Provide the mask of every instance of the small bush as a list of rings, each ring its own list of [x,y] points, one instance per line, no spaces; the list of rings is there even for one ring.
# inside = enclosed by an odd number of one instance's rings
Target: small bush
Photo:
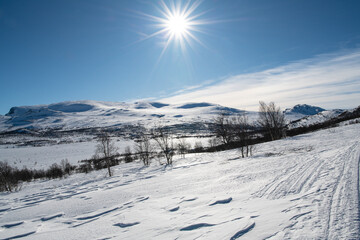
[[[65,175],[64,174],[63,169],[57,164],[55,163],[50,166],[50,167],[46,172],[46,176],[48,179],[61,178]]]
[[[20,185],[18,180],[16,178],[14,173],[17,169],[12,167],[6,162],[4,162],[0,161],[0,191],[6,191],[10,192],[15,191],[19,189],[21,185]]]
[[[124,159],[125,163],[129,163],[133,161],[134,160],[132,156],[131,148],[128,146],[125,148]]]
[[[29,168],[24,167],[24,168],[20,170],[16,169],[14,172],[15,179],[23,181],[27,181],[28,182],[32,180],[34,176],[34,171],[32,170],[27,169]]]
[[[104,159],[94,159],[90,161],[94,164],[93,165],[94,170],[100,170],[106,168],[107,168],[107,164],[105,160],[104,162]],[[90,165],[91,167],[91,164]]]
[[[204,149],[202,143],[200,141],[196,141],[198,142],[195,142],[194,148],[195,152],[202,152]]]
[[[94,169],[89,161],[87,162],[86,162],[82,164],[79,165],[77,169],[77,172],[82,173],[88,173],[94,170]]]
[[[61,160],[61,166],[64,173],[65,174],[70,175],[76,168],[76,166],[70,164],[67,159],[63,160],[65,159]]]
[[[46,173],[45,170],[41,169],[39,170],[32,170],[33,174],[33,179],[41,179],[46,177]]]

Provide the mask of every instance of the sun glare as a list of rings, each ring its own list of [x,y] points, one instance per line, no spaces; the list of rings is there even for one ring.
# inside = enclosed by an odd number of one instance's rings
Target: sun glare
[[[173,15],[175,16],[170,16],[166,23],[166,27],[170,34],[175,36],[176,37],[180,38],[185,36],[186,32],[187,32],[189,27],[189,23],[187,19],[183,16],[179,15]]]
[[[149,35],[142,40],[148,39],[157,36],[163,39],[164,43],[164,47],[160,57],[162,56],[171,43],[176,43],[177,47],[179,45],[182,51],[185,52],[187,47],[188,46],[192,47],[194,41],[202,45],[204,45],[193,32],[202,32],[198,26],[208,24],[209,22],[199,19],[205,12],[199,12],[198,8],[202,0],[195,0],[179,1],[169,0],[167,5],[163,0],[160,1],[160,6],[158,9],[161,16],[157,16],[145,14],[142,14],[147,17],[152,21],[155,22],[154,27],[158,29],[157,31]]]

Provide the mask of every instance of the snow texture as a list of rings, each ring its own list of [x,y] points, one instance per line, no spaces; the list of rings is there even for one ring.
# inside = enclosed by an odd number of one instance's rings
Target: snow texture
[[[14,239],[18,238],[33,239],[359,239],[359,196],[360,124],[354,124],[266,143],[256,146],[255,155],[249,158],[239,158],[240,153],[236,150],[212,153],[190,154],[183,158],[175,158],[173,166],[160,165],[158,161],[153,161],[149,167],[144,167],[138,162],[124,164],[114,167],[114,177],[105,177],[106,170],[92,172],[87,174],[74,174],[64,179],[42,180],[24,184],[20,192],[0,194],[0,239]]]

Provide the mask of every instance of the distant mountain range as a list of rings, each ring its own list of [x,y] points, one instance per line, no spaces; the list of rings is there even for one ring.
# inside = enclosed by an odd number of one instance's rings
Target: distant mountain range
[[[71,101],[45,105],[12,107],[8,113],[4,116],[0,116],[0,132],[15,131],[20,129],[35,130],[53,129],[64,130],[105,127],[114,127],[124,125],[129,125],[142,124],[148,126],[159,125],[157,124],[166,125],[184,124],[200,122],[208,122],[220,112],[235,113],[239,113],[243,111],[234,108],[230,108],[215,104],[206,103],[169,104],[157,102],[142,102],[128,103],[89,101]]]
[[[150,127],[157,125],[166,125],[177,126],[189,124],[205,124],[210,122],[220,113],[224,112],[229,114],[245,112],[242,110],[222,106],[217,104],[204,103],[169,104],[157,102],[137,102],[133,103],[117,102],[83,101],[71,101],[45,105],[12,107],[8,113],[4,116],[0,116],[0,133],[24,130],[32,131],[51,130],[67,131],[70,130],[107,127],[117,128],[117,127],[141,124]],[[296,126],[300,124],[308,124],[312,122],[322,121],[340,114],[345,110],[335,110],[327,111],[320,107],[313,106],[302,104],[286,110],[284,112],[288,122],[297,121]],[[258,114],[257,112],[247,112],[250,121],[256,121]],[[298,119],[307,119],[302,122]]]

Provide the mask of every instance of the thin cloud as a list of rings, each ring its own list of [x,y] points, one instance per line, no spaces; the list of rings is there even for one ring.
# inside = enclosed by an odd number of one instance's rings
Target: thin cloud
[[[172,103],[197,102],[209,102],[216,103],[227,106],[240,108],[248,110],[257,110],[259,101],[274,101],[283,108],[292,106],[301,103],[316,105],[329,109],[334,108],[352,108],[360,105],[360,49],[350,52],[344,52],[333,54],[326,54],[259,72],[238,75],[229,77],[212,85],[207,85],[201,88],[197,86],[193,89],[187,87],[186,92],[179,91],[172,96],[160,99],[162,101]]]

